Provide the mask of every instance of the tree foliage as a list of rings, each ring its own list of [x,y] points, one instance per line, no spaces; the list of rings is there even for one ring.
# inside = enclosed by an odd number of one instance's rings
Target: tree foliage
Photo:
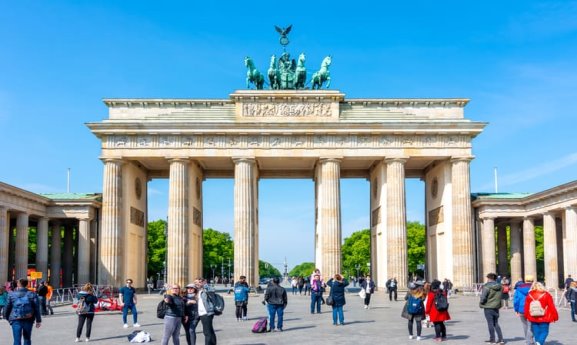
[[[231,263],[231,270],[234,265],[233,261],[234,257],[234,248],[233,241],[229,233],[222,232],[209,228],[203,230],[203,275],[206,277],[213,277],[213,266],[214,268],[214,274],[220,276],[222,271],[226,277],[227,275],[229,258]]]
[[[341,273],[346,276],[357,276],[357,267],[359,268],[358,272],[362,275],[369,273],[370,267],[366,264],[370,263],[371,249],[370,229],[364,229],[352,233],[350,237],[346,238],[342,247],[342,272],[323,272],[324,275],[332,275],[336,273]]]
[[[417,271],[417,264],[425,264],[426,244],[426,233],[425,226],[418,222],[407,222],[407,242],[408,264],[408,268],[409,272],[416,272],[422,277],[422,270]]]
[[[289,276],[292,277],[297,277],[301,276],[305,277],[310,275],[314,270],[316,265],[312,262],[305,262],[296,266],[289,272]]]
[[[545,274],[544,269],[545,265],[544,260],[544,232],[542,226],[535,226],[535,240],[536,244],[535,251],[536,256],[537,274],[537,279],[540,281],[544,281],[544,276]]]
[[[166,258],[166,241],[165,230],[168,223],[164,220],[157,220],[148,223],[147,232],[147,251],[148,249],[147,276],[149,277],[157,275],[157,273],[162,273],[164,266],[164,262]]]
[[[278,277],[282,277],[282,275],[280,271],[271,264],[262,260],[259,260],[259,274],[261,278],[265,277],[269,278]]]

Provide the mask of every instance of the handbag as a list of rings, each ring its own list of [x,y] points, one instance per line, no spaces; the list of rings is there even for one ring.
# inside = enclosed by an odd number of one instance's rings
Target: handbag
[[[334,304],[334,300],[332,296],[332,294],[328,294],[330,295],[326,298],[326,302],[325,303],[329,306],[333,306]]]
[[[361,289],[359,292],[360,299],[361,298],[363,299],[366,298],[366,293],[365,289]]]

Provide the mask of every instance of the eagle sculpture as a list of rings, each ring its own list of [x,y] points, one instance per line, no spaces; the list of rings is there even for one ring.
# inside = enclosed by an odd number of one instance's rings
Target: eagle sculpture
[[[292,25],[290,25],[284,29],[279,27],[275,25],[275,28],[278,33],[283,37],[289,34],[292,28]]]

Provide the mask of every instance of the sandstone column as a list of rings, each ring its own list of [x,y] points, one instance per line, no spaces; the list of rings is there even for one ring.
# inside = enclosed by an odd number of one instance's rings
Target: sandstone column
[[[64,230],[63,257],[62,274],[63,287],[71,287],[73,284],[73,267],[74,261],[73,252],[74,242],[73,231],[73,227],[69,225],[65,225]]]
[[[257,168],[255,159],[251,158],[235,158],[234,209],[234,226],[235,230],[234,237],[234,280],[237,281],[241,275],[246,275],[249,286],[258,286],[259,271],[257,253],[258,242],[255,241],[258,239],[257,210],[258,201],[257,180]]]
[[[17,216],[16,243],[15,244],[15,267],[16,279],[25,278],[27,277],[28,259],[28,237],[29,215],[25,213],[19,213]]]
[[[50,284],[53,288],[57,288],[61,287],[60,284],[61,258],[61,230],[59,222],[54,222],[52,226],[51,246],[51,250],[50,279]]]
[[[0,206],[0,282],[5,282],[8,278],[9,254],[9,224],[10,222],[7,208]]]
[[[490,273],[496,273],[495,246],[495,233],[494,218],[482,218],[483,225],[481,237],[482,239],[482,258],[483,280]]]
[[[324,158],[319,160],[317,174],[318,198],[317,203],[319,240],[320,248],[318,248],[320,252],[321,262],[316,264],[324,277],[329,277],[337,273],[341,273],[341,221],[340,198],[340,159],[332,158]]]
[[[532,218],[524,218],[523,223],[523,252],[524,272],[525,276],[530,275],[536,280],[537,279],[536,260],[535,240],[534,221]]]
[[[83,219],[79,219],[78,238],[78,246],[77,250],[78,260],[78,265],[77,280],[78,284],[84,284],[90,281],[90,219],[86,218],[81,218]]]
[[[565,228],[566,237],[565,244],[566,246],[564,251],[565,261],[566,262],[564,276],[571,275],[575,280],[577,276],[577,207],[572,206],[565,209],[565,222],[566,230]]]
[[[470,175],[470,162],[473,157],[460,157],[451,159],[452,167],[451,175],[452,191],[452,221],[453,227],[452,231],[453,257],[453,281],[456,287],[472,286],[475,282],[475,255],[473,243],[473,234],[471,210]]]
[[[497,273],[502,276],[509,276],[508,267],[507,239],[506,224],[500,224],[497,226],[498,238],[497,242],[498,244],[498,264]]]
[[[168,232],[167,239],[168,243],[167,252],[167,282],[170,284],[180,284],[181,287],[187,285],[188,273],[188,177],[189,162],[185,159],[172,159],[170,165],[169,198],[168,221]]]
[[[43,217],[38,220],[37,231],[37,241],[36,264],[36,271],[42,272],[42,280],[47,280],[48,268],[48,218]]]
[[[99,248],[100,246],[99,284],[119,286],[124,279],[122,267],[123,257],[123,239],[122,228],[123,220],[121,216],[122,204],[122,160],[114,159],[105,159],[104,164],[102,213],[101,220],[102,221]]]
[[[557,246],[556,225],[554,213],[548,212],[543,215],[544,248],[545,278],[545,283],[548,288],[559,288],[558,268],[557,253]]]
[[[385,159],[386,169],[387,206],[387,251],[388,255],[387,262],[387,268],[388,278],[396,278],[398,282],[398,286],[402,289],[406,288],[408,281],[407,246],[406,238],[407,234],[406,227],[406,212],[405,189],[405,169],[404,165],[407,159],[403,158],[392,158]]]
[[[510,262],[511,266],[511,284],[514,284],[518,281],[523,279],[522,274],[521,249],[521,232],[520,221],[515,220],[510,223],[510,231],[511,245],[510,243],[511,258]]]

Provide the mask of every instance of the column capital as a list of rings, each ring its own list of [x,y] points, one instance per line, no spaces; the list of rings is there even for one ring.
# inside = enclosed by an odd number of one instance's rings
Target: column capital
[[[450,160],[451,163],[464,162],[469,162],[471,161],[476,157],[472,156],[453,156],[455,157],[451,157]]]
[[[334,162],[338,163],[342,162],[342,157],[320,157],[318,161],[323,163],[326,162]]]
[[[385,159],[384,157],[384,162],[388,164],[389,163],[393,163],[397,162],[403,164],[405,164],[408,160],[410,158],[406,157],[386,157]]]
[[[90,221],[94,218],[90,216],[83,216],[81,217],[77,217],[75,218],[79,221]]]
[[[232,159],[235,164],[242,163],[244,162],[253,164],[257,162],[256,161],[255,157],[232,157]]]
[[[485,217],[480,217],[481,221],[485,222],[486,221],[491,221],[491,220],[493,221],[497,218],[493,216],[483,216]]]
[[[124,164],[125,163],[124,159],[120,158],[100,158],[103,163],[114,163],[120,165]]]
[[[178,162],[188,163],[190,162],[190,158],[186,157],[166,157],[166,158],[169,163]]]
[[[568,205],[570,206],[566,206],[565,209],[567,211],[576,211],[577,209],[577,205]],[[0,209],[2,208],[0,205]]]

